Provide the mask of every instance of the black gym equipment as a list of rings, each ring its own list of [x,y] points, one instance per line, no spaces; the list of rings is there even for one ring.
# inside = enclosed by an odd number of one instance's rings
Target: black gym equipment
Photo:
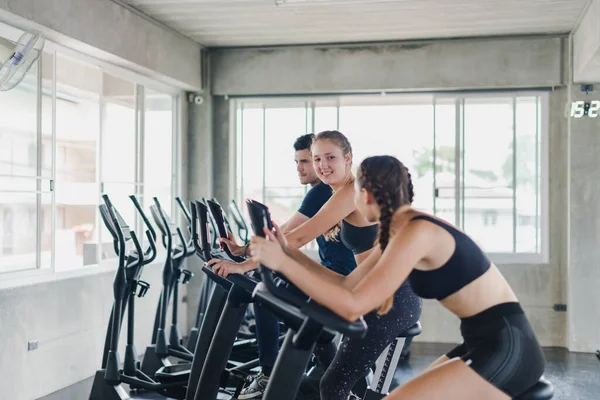
[[[213,221],[215,221],[216,229],[220,238],[228,238],[227,228],[225,224],[225,217],[223,211],[221,207],[216,201],[212,200],[207,200],[206,203],[207,206]],[[226,244],[222,242],[221,247],[223,250],[232,261],[239,263],[246,261],[244,257],[237,256],[232,254],[232,253]]]
[[[214,199],[212,200],[206,200],[205,203],[208,208],[210,217],[213,222],[219,237],[222,238],[228,238],[228,232],[231,232],[230,227],[227,222],[227,218],[220,204]],[[253,310],[249,306],[246,311],[242,325],[245,330],[240,329],[238,332],[239,339],[249,339],[255,341],[255,332],[253,332],[254,324],[249,322],[249,319],[254,319]],[[246,261],[246,258],[233,255],[228,247],[225,243],[221,243],[221,248],[226,254],[214,255],[218,258],[225,258],[238,263]],[[237,341],[235,346],[245,345],[247,343]],[[235,347],[233,351],[237,351]],[[247,358],[245,361],[249,361]]]
[[[554,388],[552,384],[542,376],[538,382],[524,393],[521,395],[514,398],[514,400],[549,400],[553,398],[554,394]]]
[[[311,358],[317,342],[322,342],[332,341],[337,331],[348,337],[362,338],[366,335],[367,327],[362,317],[353,323],[344,320],[327,309],[313,301],[300,291],[283,280],[275,277],[272,271],[260,264],[259,271],[262,280],[254,294],[255,301],[260,302],[277,315],[281,317],[290,328],[276,362],[262,400],[292,399],[296,397],[304,376],[304,372]],[[272,229],[270,214],[267,207],[260,203],[248,199],[246,203],[250,214],[251,224],[255,235],[264,237],[263,226]]]
[[[180,228],[176,226],[162,208],[158,199],[154,197],[153,204],[150,208],[152,216],[162,235],[162,242],[167,252],[162,277],[162,287],[154,322],[151,343],[146,349],[141,368],[144,373],[151,377],[155,377],[156,372],[163,367],[174,367],[168,356],[176,357],[187,362],[191,362],[194,354],[183,345],[182,337],[178,327],[178,295],[179,283],[186,284],[193,275],[190,271],[183,269],[184,259],[194,254],[194,249],[192,243],[186,240]],[[170,329],[169,337],[167,341],[166,326],[168,309],[171,299],[173,299],[172,316],[172,323]],[[183,376],[184,365],[179,364],[178,369]],[[187,368],[191,368],[188,363]]]
[[[209,216],[215,227],[218,234],[217,241],[221,238],[228,239],[228,232],[232,232],[231,227],[221,205],[214,197],[213,199],[204,201],[209,210]],[[252,306],[248,306],[245,316],[238,334],[240,338],[245,338],[250,339],[255,337],[254,315]],[[226,253],[226,257],[218,257],[221,258],[227,258],[234,262],[240,263],[246,261],[246,258],[234,255],[226,244],[222,243],[220,245],[220,249]]]
[[[222,206],[217,199],[213,197],[211,200],[212,202],[216,204],[221,208],[222,212],[223,221],[225,226],[226,231],[232,232],[233,234],[232,226],[227,215],[224,211],[223,207]]]
[[[237,334],[246,310],[247,305],[252,301],[252,293],[258,281],[248,276],[232,274],[225,279],[215,274],[204,265],[203,270],[207,275],[213,281],[227,293],[227,297],[207,352],[195,391],[192,397],[192,377],[190,376],[190,389],[186,400],[216,399],[220,388],[227,385],[228,378],[233,377],[237,379],[238,384],[234,393],[227,393],[234,397],[238,395],[247,376],[246,372],[258,365],[258,361],[254,360],[227,370],[228,360],[236,339]],[[192,216],[193,241],[197,251],[202,252],[202,258],[207,261],[214,257],[210,250],[210,245],[208,241],[208,206],[203,202],[195,201]],[[196,229],[196,220],[199,220],[200,238],[200,243],[198,243],[198,235]]]
[[[213,284],[212,290],[209,299],[204,317],[200,325],[197,343],[194,345],[195,349],[195,354],[192,363],[185,400],[195,400],[198,381],[205,361],[205,356],[207,353],[218,324],[231,285],[227,280],[225,285]],[[192,242],[196,253],[204,262],[210,260],[210,244],[208,238],[208,223],[205,212],[203,217],[199,219],[196,204],[190,202]],[[212,282],[225,280],[213,273],[210,269],[203,265],[202,270]],[[200,226],[201,238],[199,238],[198,231]]]
[[[397,336],[396,340],[389,345],[382,353],[377,360],[374,374],[371,380],[371,385],[366,389],[363,400],[378,400],[382,399],[387,395],[398,364],[401,359],[401,355],[405,348],[406,342],[419,335],[422,331],[420,323],[417,323]],[[359,399],[355,395],[354,399]]]
[[[307,371],[304,375],[296,400],[320,400],[319,385],[325,368],[320,368],[317,361],[314,357],[309,364]],[[217,231],[222,238],[227,236],[225,215],[221,206],[215,201],[208,200],[206,203],[215,222],[217,229]],[[287,332],[288,328],[283,322],[280,322],[280,332]],[[279,336],[279,346],[282,347],[285,336],[285,333]],[[224,244],[223,249],[226,253],[230,254],[226,246]],[[238,257],[238,260],[243,261],[244,259]],[[256,277],[255,271],[251,273]]]
[[[192,353],[194,353],[198,338],[201,325],[209,303],[210,296],[213,290],[213,281],[209,279],[204,279],[201,287],[196,317],[196,323],[190,330],[188,338],[187,349]],[[189,210],[180,197],[176,197],[175,199],[188,225],[188,232],[191,240],[193,240],[192,223],[192,218]]]
[[[208,218],[209,224],[209,237],[211,245],[211,246],[215,251],[219,251],[221,249],[219,241],[219,237],[217,234],[217,230],[215,222],[211,215],[209,214]],[[205,205],[207,205],[205,197],[200,200]]]
[[[130,398],[120,383],[129,384],[132,389],[142,389],[151,390],[172,398],[182,399],[184,394],[183,383],[176,371],[166,371],[172,373],[165,376],[170,381],[156,382],[137,368],[139,364],[134,346],[134,330],[135,296],[143,297],[149,288],[148,284],[140,280],[143,267],[153,261],[156,255],[155,239],[156,235],[138,202],[134,195],[130,197],[141,216],[147,229],[148,248],[143,251],[136,234],[132,231],[112,204],[108,196],[103,194],[104,204],[99,206],[101,216],[108,230],[113,237],[114,250],[120,259],[113,286],[114,301],[108,327],[101,369],[96,372],[89,400],[125,400]],[[123,369],[119,370],[118,342],[125,309],[128,309],[128,321],[127,344]],[[133,243],[133,248],[128,245]]]
[[[250,369],[258,366],[258,360],[250,361],[244,364],[234,364],[229,368],[232,363],[228,359],[228,355],[232,348],[235,350],[236,346],[233,342],[244,315],[244,309],[252,299],[252,293],[258,281],[250,275],[231,274],[225,279],[219,277],[213,278],[210,273],[206,273],[220,285],[229,286],[229,292],[227,302],[220,319],[204,363],[201,375],[196,390],[196,399],[215,399],[219,392],[226,394],[233,398],[237,397],[243,387],[243,383],[248,382]],[[216,202],[210,201],[196,202],[196,212],[192,214],[192,219],[200,219],[200,231],[203,243],[198,247],[208,248],[209,245],[205,239],[208,234],[206,218],[209,207],[217,229],[222,237],[227,234],[222,209]],[[309,376],[303,378],[300,393],[295,399],[310,400],[317,400],[319,396],[318,384],[320,377],[313,379]],[[336,333],[331,333],[325,338],[328,343],[332,341]],[[217,255],[207,252],[202,258],[209,259]],[[294,325],[299,329],[302,321],[295,320]],[[188,399],[190,399],[191,385],[188,391]],[[231,385],[233,389],[227,390]],[[195,239],[198,234],[194,234]],[[279,339],[283,340],[284,336]]]
[[[147,283],[140,281],[142,266],[152,262],[156,256],[155,239],[156,235],[137,200],[134,196],[130,196],[148,229],[148,248],[143,254],[137,237],[111,204],[108,196],[104,196],[105,204],[100,207],[100,213],[113,237],[115,251],[119,258],[119,267],[115,276],[114,291],[115,301],[108,328],[102,367],[96,374],[89,400],[124,400],[130,398],[121,383],[128,384],[132,390],[149,390],[174,399],[193,399],[206,354],[219,320],[228,292],[215,284],[200,329],[196,346],[197,351],[190,364],[186,363],[164,366],[158,369],[152,378],[140,370],[133,344],[134,310],[134,298],[136,294],[141,297],[150,288]],[[123,369],[119,371],[118,340],[126,307],[129,311],[128,318],[128,341]],[[196,227],[193,223],[191,227],[194,250],[202,255],[203,250],[198,246]],[[159,207],[150,207],[155,217],[161,215]],[[166,226],[162,218],[156,223],[160,228]],[[204,272],[215,276],[210,269],[204,268]],[[162,237],[169,247],[168,237]],[[128,248],[129,243],[133,243],[134,250]],[[230,375],[234,379],[237,372],[233,371]],[[248,363],[247,368],[253,368],[252,363]],[[243,371],[243,366],[238,366],[239,371]],[[207,221],[206,214],[204,220],[206,227]],[[254,365],[258,364],[258,360],[254,360]],[[206,250],[210,247],[207,242]],[[208,238],[205,231],[204,238]]]
[[[302,374],[295,368],[289,366],[295,366],[294,361],[302,364],[303,360],[287,360],[283,351],[278,358],[272,375],[262,400],[293,398],[294,394],[280,382],[290,379],[289,386],[294,385],[289,374],[297,377]],[[314,326],[327,326],[345,334],[356,334],[360,330],[358,326],[353,326],[348,332],[344,330],[352,327],[343,325],[348,323],[324,307],[309,302],[300,310],[309,317],[305,322],[310,320],[312,309],[305,306],[308,305],[316,306],[318,311],[322,311],[326,315],[315,314],[321,318],[312,322]],[[260,264],[259,269],[262,279],[268,290],[267,296],[273,295],[289,305],[298,305],[302,306],[301,297],[292,292],[285,290],[285,285],[276,283],[273,277],[273,272]],[[269,210],[264,204],[251,200],[247,200],[248,209],[250,214],[252,227],[255,234],[264,237],[263,227],[267,226],[269,230],[273,230]],[[513,400],[551,400],[554,394],[554,389],[552,384],[542,376],[538,382],[524,393]],[[287,337],[284,346],[300,340],[300,331],[291,341],[291,334]],[[260,298],[263,294],[262,290],[257,290],[254,296]],[[362,334],[366,335],[366,328]]]
[[[203,321],[207,312],[208,307],[210,299],[214,289],[214,282],[209,279],[204,279],[200,292],[197,311],[196,316],[196,321],[194,326],[190,330],[187,346],[188,350],[194,353],[198,339],[200,328]]]

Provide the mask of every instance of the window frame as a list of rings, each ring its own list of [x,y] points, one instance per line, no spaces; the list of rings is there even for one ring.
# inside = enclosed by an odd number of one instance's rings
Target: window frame
[[[252,103],[254,109],[259,103],[263,110],[263,131],[265,123],[264,118],[266,108],[283,108],[287,105],[297,105],[304,101],[307,114],[311,112],[313,129],[315,125],[315,107],[325,106],[337,108],[337,128],[340,123],[340,106],[349,105],[403,104],[397,100],[406,98],[408,104],[413,104],[411,98],[418,103],[427,102],[430,98],[433,106],[437,100],[455,99],[457,118],[459,113],[463,115],[465,100],[472,98],[502,98],[513,99],[513,122],[516,118],[514,100],[518,97],[539,97],[539,124],[538,128],[540,155],[538,180],[539,178],[540,214],[539,224],[540,236],[540,253],[514,252],[486,252],[496,265],[508,265],[531,264],[536,265],[549,263],[549,244],[550,237],[549,224],[549,90],[539,89],[537,90],[517,90],[455,91],[428,93],[388,93],[392,96],[375,97],[373,93],[312,95],[302,96],[238,96],[230,97],[230,125],[229,134],[231,154],[236,156],[230,157],[230,177],[229,195],[241,204],[243,200],[243,186],[238,188],[238,183],[244,181],[239,176],[244,150],[242,121],[238,121],[238,111],[243,116],[244,105]],[[456,209],[456,221],[450,221],[457,224],[461,220],[464,201],[462,193],[463,185],[459,169],[457,169],[457,183],[455,187]],[[455,137],[458,143],[464,135],[464,120],[456,118]],[[457,168],[462,168],[463,158],[463,148],[456,147],[456,160]],[[516,216],[513,209],[513,232],[516,227],[515,222]],[[263,196],[266,189],[263,175]],[[517,128],[513,123],[513,136]]]
[[[56,193],[53,186],[57,178],[57,144],[56,129],[57,97],[56,82],[57,72],[56,68],[58,56],[63,56],[99,69],[101,83],[105,73],[134,83],[136,92],[136,136],[135,172],[136,182],[132,182],[138,196],[143,193],[144,173],[143,168],[144,150],[143,146],[144,126],[144,89],[149,89],[171,97],[172,111],[171,176],[170,189],[172,198],[181,192],[181,129],[180,90],[128,69],[105,62],[56,43],[46,38],[43,53],[52,56],[52,93],[47,93],[49,87],[42,84],[42,55],[36,62],[36,89],[37,93],[36,108],[36,120],[37,156],[36,176],[16,177],[36,180],[36,190],[26,191],[36,195],[36,240],[35,261],[32,266],[24,269],[8,271],[0,269],[0,289],[101,273],[116,270],[116,255],[112,258],[102,259],[100,249],[102,245],[101,222],[98,212],[94,213],[98,228],[97,255],[97,263],[68,269],[61,271],[56,271],[56,236],[57,218]],[[43,137],[42,129],[43,95],[51,95],[51,151],[50,176],[43,176],[44,155],[42,147]],[[50,266],[42,268],[41,255],[42,217],[42,198],[43,194],[49,194],[51,198],[50,208],[51,260]],[[111,183],[102,181],[102,173],[103,107],[106,103],[102,89],[100,90],[98,103],[99,123],[99,137],[97,145],[96,175],[98,204],[101,204],[104,183]],[[0,36],[14,42],[25,32],[0,21]],[[138,231],[141,227],[140,217],[132,222]],[[42,190],[43,182],[48,182],[50,190],[46,191]],[[171,213],[176,212],[176,203],[172,201]],[[159,250],[160,257],[165,250]]]

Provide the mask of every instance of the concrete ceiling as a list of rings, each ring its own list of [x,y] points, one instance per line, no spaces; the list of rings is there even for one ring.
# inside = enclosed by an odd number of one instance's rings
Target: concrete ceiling
[[[484,36],[527,34],[566,33],[573,29],[585,8],[587,0],[121,0],[208,47],[274,45],[354,42]]]

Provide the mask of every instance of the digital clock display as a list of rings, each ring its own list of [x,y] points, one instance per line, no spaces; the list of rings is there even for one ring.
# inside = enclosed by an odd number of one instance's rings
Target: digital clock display
[[[595,118],[599,116],[600,108],[600,100],[596,100],[588,101],[581,100],[577,101],[572,101],[570,109],[570,116],[573,118],[581,118],[585,116],[592,118]]]

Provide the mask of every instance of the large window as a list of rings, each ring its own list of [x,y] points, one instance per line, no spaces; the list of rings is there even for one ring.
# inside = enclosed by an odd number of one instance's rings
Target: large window
[[[137,174],[136,167],[137,148],[136,107],[136,85],[132,82],[104,73],[102,81],[103,90],[102,115],[102,134],[101,169],[101,191],[109,196],[126,221],[136,229],[136,212],[131,206],[128,196],[136,193]],[[101,253],[103,258],[113,257],[112,247],[105,245],[113,239],[103,223],[100,238],[103,245]]]
[[[56,59],[56,101],[55,124],[56,128],[55,139],[56,163],[55,186],[56,208],[55,245],[56,270],[62,270],[97,264],[96,247],[98,240],[98,222],[99,186],[98,163],[100,132],[100,100],[102,76],[100,68],[57,54]]]
[[[154,196],[158,197],[164,210],[172,210],[173,204],[171,193],[173,192],[173,184],[176,180],[174,174],[173,162],[174,132],[173,125],[174,121],[173,114],[173,100],[171,96],[146,89],[144,100],[145,115],[144,124],[145,135],[144,140],[144,160],[143,165],[144,181],[143,200],[150,205]]]
[[[146,207],[154,196],[158,196],[170,212],[175,188],[173,176],[176,159],[173,144],[176,140],[174,91],[164,88],[158,91],[146,80],[137,83],[134,74],[104,65],[47,42],[42,56],[22,82],[14,89],[0,93],[0,185],[0,274],[29,270],[62,271],[98,265],[102,259],[115,257],[110,236],[99,217],[98,208],[103,193],[108,194],[130,225],[140,227],[128,195],[136,194]]]
[[[299,183],[294,160],[294,151],[293,144],[296,138],[310,131],[307,122],[307,116],[310,112],[303,101],[295,104],[290,102],[286,107],[263,108],[260,104],[245,104],[243,109],[238,113],[244,117],[239,120],[240,143],[243,147],[243,153],[238,158],[238,169],[241,173],[238,177],[240,193],[244,193],[243,198],[251,198],[268,203],[275,220],[284,221],[290,218],[298,209],[307,189]]]
[[[38,141],[37,117],[38,104],[37,65],[24,80],[10,92],[0,92],[0,107],[2,118],[0,118],[0,266],[6,266],[6,270],[23,270],[35,268],[39,265],[36,257],[39,246],[39,238],[36,234],[38,221],[37,204],[42,194],[38,187],[42,177],[37,167]]]
[[[300,185],[295,174],[292,143],[301,134],[337,128],[348,137],[353,147],[354,169],[366,157],[379,154],[389,154],[397,157],[410,169],[415,189],[414,206],[443,218],[465,230],[498,262],[545,262],[547,253],[545,191],[546,173],[544,159],[546,97],[544,93],[509,93],[500,95],[398,95],[376,96],[370,95],[284,100],[237,100],[236,129],[237,157],[236,198],[240,201],[247,198],[254,198],[267,202],[277,220],[284,221],[296,211],[306,189]]]

